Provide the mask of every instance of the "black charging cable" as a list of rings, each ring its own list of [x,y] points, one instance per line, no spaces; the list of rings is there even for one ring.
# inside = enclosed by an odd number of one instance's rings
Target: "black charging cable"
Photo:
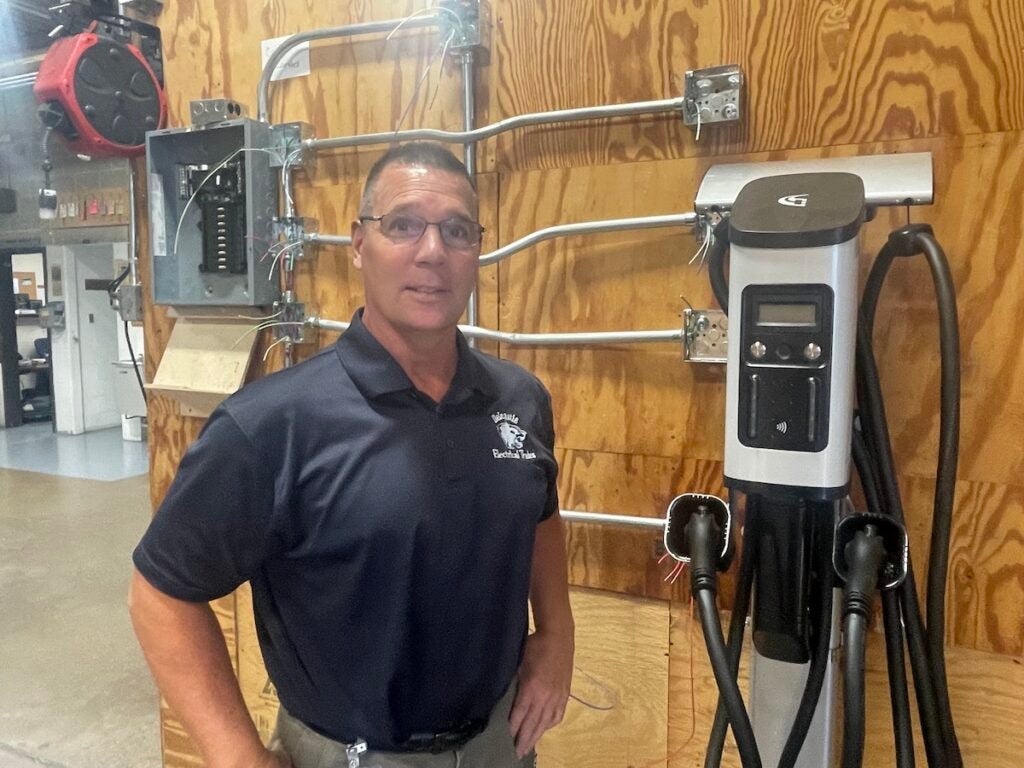
[[[747,496],[745,502],[743,534],[743,542],[734,594],[727,647],[729,672],[733,680],[737,679],[756,564],[754,541],[757,537],[758,513],[758,497]],[[729,724],[729,718],[722,696],[719,695],[704,761],[704,768],[720,768]],[[737,506],[730,499],[730,509],[735,513]]]
[[[877,257],[867,280],[861,305],[858,335],[858,394],[867,451],[877,482],[881,510],[903,522],[903,513],[872,344],[871,335],[880,294],[892,262],[899,256],[926,255],[935,285],[940,324],[940,442],[928,573],[927,608],[927,631],[919,603],[912,564],[899,594],[917,696],[928,763],[933,768],[961,768],[963,763],[952,717],[944,662],[945,599],[959,437],[960,360],[956,300],[948,262],[929,225],[915,224],[895,230]]]
[[[728,302],[729,292],[725,266],[725,262],[729,247],[729,224],[727,219],[722,219],[719,223],[713,226],[709,235],[712,239],[709,249],[708,258],[709,279],[714,296],[724,313],[728,314]]]
[[[863,760],[865,724],[865,660],[867,631],[873,604],[885,556],[884,542],[873,525],[865,525],[845,547],[845,557],[848,570],[844,592],[842,617],[844,658],[843,670],[844,718],[842,757],[842,768],[861,768]]]
[[[734,734],[743,768],[761,768],[761,761],[751,723],[735,678],[730,666],[730,658],[726,648],[716,602],[718,560],[722,550],[723,532],[709,509],[701,505],[685,525],[685,535],[690,555],[691,591],[698,608],[702,630],[720,696]]]

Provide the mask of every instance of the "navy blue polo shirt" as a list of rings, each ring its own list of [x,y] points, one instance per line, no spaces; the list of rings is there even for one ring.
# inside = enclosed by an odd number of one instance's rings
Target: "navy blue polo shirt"
[[[359,312],[339,341],[302,364],[249,384],[218,407],[184,457],[172,486],[133,556],[136,567],[159,591],[183,600],[208,602],[251,580],[258,635],[268,670],[286,710],[322,734],[346,743],[362,737],[375,749],[393,749],[412,734],[439,732],[488,715],[516,674],[527,629],[527,602],[535,527],[558,509],[550,398],[540,381],[520,367],[471,349],[459,333],[457,370],[449,390],[439,405],[416,389],[398,364],[365,328]]]

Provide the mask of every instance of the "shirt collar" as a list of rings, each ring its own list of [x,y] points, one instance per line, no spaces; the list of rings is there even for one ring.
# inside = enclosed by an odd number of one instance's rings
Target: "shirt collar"
[[[349,327],[338,340],[336,347],[341,362],[358,389],[368,399],[374,400],[392,393],[415,390],[414,385],[398,363],[362,323],[363,308],[359,308],[354,315]],[[461,331],[456,331],[456,340],[458,356],[456,370],[449,390],[444,399],[445,404],[462,403],[476,394],[491,400],[496,397],[497,389],[495,382],[480,360],[478,353],[471,349]]]

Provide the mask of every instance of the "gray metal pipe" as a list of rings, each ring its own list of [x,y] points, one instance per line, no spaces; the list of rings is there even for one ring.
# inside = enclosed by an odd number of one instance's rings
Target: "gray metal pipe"
[[[483,254],[479,257],[481,266],[494,264],[543,241],[563,237],[619,231],[638,230],[656,228],[693,227],[697,220],[696,213],[689,213],[581,222],[554,226],[534,232],[487,254]],[[320,233],[306,234],[306,241],[345,246],[351,245],[351,238],[347,236],[332,235]]]
[[[304,241],[309,243],[334,245],[343,246],[350,246],[353,239],[349,236],[326,234],[315,232],[304,235]]]
[[[495,264],[516,253],[544,241],[560,237],[608,232],[671,227],[693,227],[697,220],[697,214],[691,212],[680,214],[616,219],[574,223],[554,226],[534,232],[494,251],[480,256],[480,265]]]
[[[463,112],[463,131],[472,131],[475,123],[475,78],[474,55],[472,50],[465,50],[462,55],[461,65],[463,90],[462,94]],[[466,312],[467,323],[472,326],[476,326],[479,321],[479,302],[478,285],[475,281],[467,303]],[[476,143],[466,143],[464,147],[464,164],[468,174],[475,184],[476,168]],[[475,339],[470,339],[469,343],[472,348],[476,346]]]
[[[337,27],[322,28],[298,33],[287,38],[271,55],[263,69],[259,80],[257,97],[258,119],[269,123],[269,105],[268,94],[272,74],[280,62],[295,48],[303,43],[318,40],[349,37],[357,35],[390,32],[401,26],[408,29],[439,26],[443,23],[441,14],[401,19],[353,24]]]
[[[637,331],[584,332],[570,333],[523,333],[505,332],[460,324],[459,329],[467,338],[492,341],[518,346],[580,346],[642,343],[678,342],[683,338],[684,332],[682,328],[663,330]],[[324,319],[314,315],[307,318],[307,324],[326,330],[343,331],[349,327],[349,322]]]
[[[664,531],[665,520],[661,518],[650,518],[646,517],[563,510],[559,511],[561,519],[572,522],[578,522],[605,525],[611,525],[648,528]]]
[[[460,132],[453,132],[431,129],[415,129],[411,130],[319,139],[308,139],[303,143],[314,151],[337,148],[371,145],[413,140],[432,140],[460,144],[474,143],[520,127],[639,115],[682,111],[685,99],[681,98],[670,99],[534,113],[515,116],[477,129]]]

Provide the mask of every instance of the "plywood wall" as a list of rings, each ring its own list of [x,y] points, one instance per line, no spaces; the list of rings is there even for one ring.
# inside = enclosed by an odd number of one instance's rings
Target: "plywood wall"
[[[975,717],[975,702],[996,694],[1007,671],[1024,659],[1024,379],[1019,330],[1024,324],[1024,6],[1017,0],[723,2],[592,0],[493,0],[490,63],[478,72],[478,122],[489,122],[524,112],[678,96],[686,69],[732,62],[743,66],[749,86],[743,125],[704,131],[700,142],[672,116],[520,130],[483,143],[478,150],[486,251],[556,222],[688,211],[701,175],[713,163],[925,150],[935,157],[936,205],[911,211],[914,220],[931,222],[949,254],[959,298],[963,356],[963,435],[951,558],[947,641],[955,647],[954,704],[956,717],[970,723],[964,753],[974,765],[997,765],[983,746],[989,737],[1013,740],[1008,756],[1024,750],[1021,734]],[[720,491],[724,369],[684,364],[674,345],[577,349],[492,349],[538,373],[554,394],[563,508],[660,516],[671,497],[686,490]],[[653,231],[554,240],[481,272],[481,323],[511,332],[677,328],[684,305],[712,306],[706,276],[687,264],[697,245],[685,232]],[[320,26],[402,17],[428,4],[399,0],[168,2],[161,18],[172,125],[187,121],[189,99],[227,95],[255,108],[260,40]],[[926,265],[899,262],[879,308],[877,343],[917,564],[925,567],[936,457],[938,376],[936,319]],[[313,45],[313,75],[272,88],[273,120],[305,120],[323,137],[394,129],[439,41],[436,34],[402,30],[390,42],[382,35]],[[672,617],[685,610],[682,593],[663,583],[655,536],[574,524],[568,535],[573,583],[669,602]],[[295,196],[301,212],[319,219],[323,232],[347,233],[363,175],[380,148],[324,154],[311,178],[299,177]],[[298,294],[323,317],[347,319],[362,298],[348,250],[326,249],[299,268]],[[183,417],[169,400],[150,399],[152,495],[156,506],[201,421]],[[435,64],[406,118],[405,126],[461,128],[458,68]],[[674,753],[670,765],[697,764],[688,739],[692,706],[684,662],[673,652],[668,659],[667,743],[637,755]],[[146,311],[147,366],[157,365],[174,321],[151,303]],[[246,693],[258,718],[264,689],[251,641],[238,631],[238,669],[259,691]],[[195,765],[187,741],[168,713],[163,732],[167,765]],[[866,228],[864,253],[872,253],[907,212],[889,210]],[[230,638],[245,617],[244,596],[217,606]],[[711,689],[705,681],[695,692],[698,713],[709,718]],[[613,631],[596,612],[587,632]],[[144,199],[140,247],[148,273]],[[871,695],[883,698],[884,676],[871,678]],[[280,365],[274,354],[251,375],[255,377]],[[883,754],[885,723],[871,737]]]

